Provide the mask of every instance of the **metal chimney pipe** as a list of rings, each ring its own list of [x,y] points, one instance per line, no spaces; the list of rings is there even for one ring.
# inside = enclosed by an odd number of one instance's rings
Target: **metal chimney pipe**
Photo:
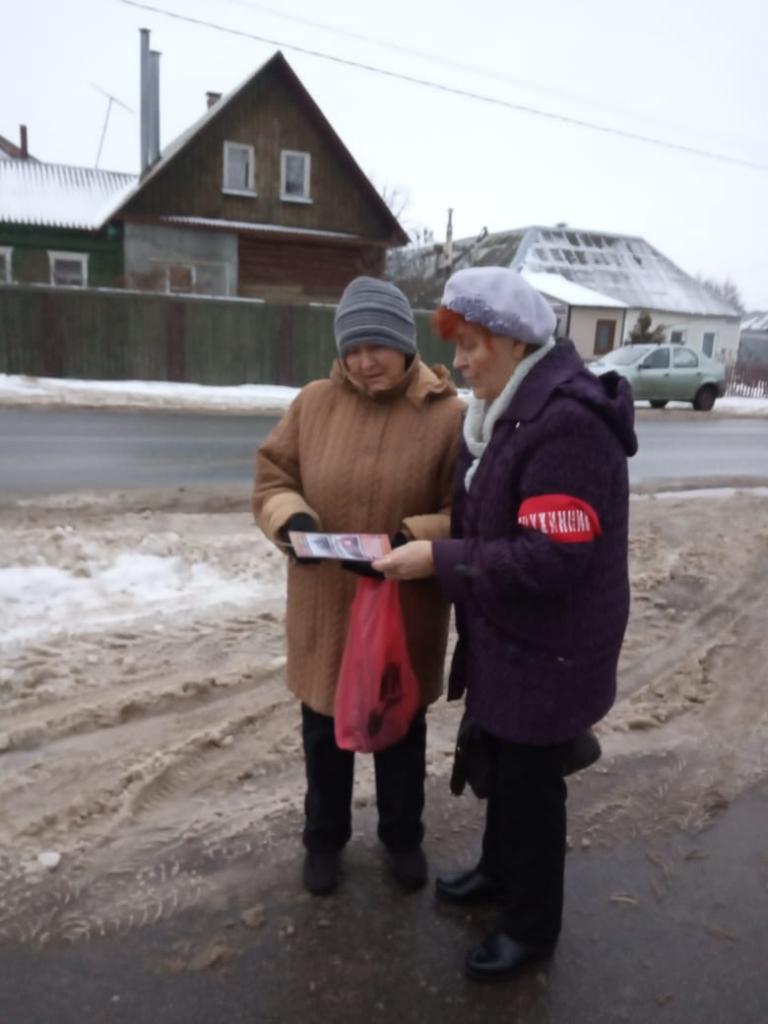
[[[20,143],[21,159],[28,159],[29,154],[28,147],[27,125],[20,125]]]
[[[150,119],[149,56],[149,29],[140,29],[140,173],[144,174],[149,165],[149,136],[148,132]]]
[[[149,166],[153,165],[160,157],[160,110],[159,99],[160,77],[160,52],[152,50],[149,53],[149,84],[150,98],[149,145]]]

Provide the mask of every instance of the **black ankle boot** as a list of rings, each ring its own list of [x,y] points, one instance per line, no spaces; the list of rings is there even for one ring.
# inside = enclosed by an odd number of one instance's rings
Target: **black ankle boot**
[[[406,890],[416,890],[421,888],[425,885],[428,875],[428,867],[426,858],[422,849],[419,847],[414,850],[406,851],[389,851],[389,857],[392,873],[397,882]]]
[[[338,851],[306,851],[303,869],[303,885],[312,895],[327,895],[334,891],[338,884],[339,856]]]
[[[436,897],[439,901],[460,904],[472,904],[486,902],[503,902],[503,893],[497,885],[483,873],[479,866],[471,869],[437,878],[435,887]]]
[[[554,949],[554,943],[539,946],[526,944],[517,941],[502,931],[496,931],[487,936],[482,942],[469,953],[465,963],[466,974],[473,980],[488,981],[502,981],[514,976],[526,965],[537,960],[551,956]]]

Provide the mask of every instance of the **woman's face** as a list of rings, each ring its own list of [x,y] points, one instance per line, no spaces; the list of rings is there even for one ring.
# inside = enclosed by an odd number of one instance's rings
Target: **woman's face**
[[[362,344],[346,348],[344,361],[348,371],[363,387],[368,394],[386,391],[395,386],[402,377],[405,371],[406,355],[399,351],[379,344]]]
[[[481,400],[492,401],[500,394],[514,370],[525,354],[525,344],[511,339],[492,335],[489,340],[481,330],[470,324],[463,324],[458,326],[456,333],[451,339],[455,344],[455,354],[452,366],[459,371],[473,392],[474,396]]]

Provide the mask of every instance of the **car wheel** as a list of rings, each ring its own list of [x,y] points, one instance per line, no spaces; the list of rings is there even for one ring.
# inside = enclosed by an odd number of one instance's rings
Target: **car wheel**
[[[697,411],[709,411],[714,407],[716,396],[716,390],[712,386],[706,385],[699,389],[694,398],[693,403],[693,408]]]
[[[656,409],[660,409],[664,408],[667,404],[667,400],[655,399],[657,400],[650,400],[650,404],[651,408]]]

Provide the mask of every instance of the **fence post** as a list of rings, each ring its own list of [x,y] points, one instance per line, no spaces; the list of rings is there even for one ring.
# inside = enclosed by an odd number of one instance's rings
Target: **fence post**
[[[291,386],[295,385],[294,374],[294,312],[292,306],[283,306],[280,311],[280,316],[277,335],[278,351],[278,384]]]
[[[166,377],[168,381],[186,382],[186,370],[185,347],[186,338],[185,307],[181,302],[174,301],[168,304],[166,319]]]
[[[41,334],[42,376],[58,378],[65,376],[64,372],[66,351],[61,322],[61,303],[59,296],[49,293],[41,294]]]

